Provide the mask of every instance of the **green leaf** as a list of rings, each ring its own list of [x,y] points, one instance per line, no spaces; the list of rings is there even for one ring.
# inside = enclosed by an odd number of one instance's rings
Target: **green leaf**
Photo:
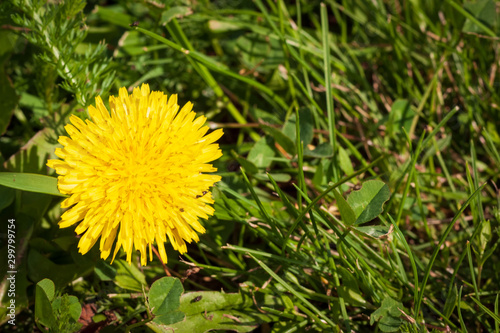
[[[370,221],[379,215],[383,210],[383,205],[390,197],[390,192],[388,186],[383,182],[376,180],[371,180],[364,183],[359,191],[355,191],[350,194],[347,201],[355,213],[357,219],[355,223],[357,225],[365,223]]]
[[[334,188],[333,193],[337,202],[338,207],[343,221],[347,226],[351,226],[352,225],[356,222],[356,218],[357,218],[355,213],[351,207],[341,194],[335,189]]]
[[[240,156],[236,155],[236,157],[235,157],[238,162],[243,168],[245,171],[251,174],[255,174],[259,172],[259,171],[256,165],[250,161]]]
[[[349,156],[347,153],[347,151],[340,146],[338,146],[338,155],[339,165],[341,169],[346,175],[350,175],[354,173],[354,170]],[[356,181],[356,178],[352,179]]]
[[[164,25],[169,22],[174,18],[177,18],[185,16],[190,15],[194,12],[192,10],[190,7],[182,6],[174,6],[169,9],[163,12],[160,21],[162,25]]]
[[[134,17],[117,10],[104,7],[100,6],[96,6],[95,11],[100,18],[104,21],[129,29],[131,24],[134,22]]]
[[[237,308],[241,309],[250,306],[252,303],[252,299],[245,294],[241,293],[229,293],[210,291],[205,291],[201,292],[192,292],[182,295],[181,300],[181,305],[179,309],[187,315],[191,315],[195,313],[200,313],[205,311],[213,311],[233,308]]]
[[[11,30],[3,29],[0,32],[0,66],[3,66],[6,61],[8,60],[15,48],[17,40],[22,37]],[[2,24],[6,24],[4,23],[7,22],[2,20]]]
[[[380,226],[358,226],[353,229],[367,236],[375,238],[379,238],[388,234],[390,229],[390,227],[378,225]]]
[[[287,152],[293,156],[295,155],[296,149],[294,141],[293,141],[281,131],[273,127],[268,126],[266,125],[262,125],[262,129],[269,135],[273,137],[276,143],[277,143]]]
[[[55,293],[55,286],[53,282],[49,279],[43,279],[37,283],[37,286],[43,289],[44,292],[50,302],[54,299]]]
[[[107,316],[103,314],[97,314],[93,316],[92,319],[93,322],[96,323],[107,321]]]
[[[485,220],[482,224],[480,233],[479,234],[478,239],[479,243],[479,247],[481,251],[481,255],[485,251],[488,245],[492,238],[492,234],[491,225],[489,220]]]
[[[114,261],[112,266],[116,269],[116,273],[115,282],[119,287],[126,289],[137,291],[142,291],[142,287],[146,285],[145,276],[135,265],[131,265],[124,260],[118,259]]]
[[[71,247],[79,240],[73,236],[75,235],[71,235],[69,236],[65,236],[56,238],[51,241],[56,244],[62,249],[69,252]],[[58,208],[61,208],[59,207],[55,206]],[[59,215],[58,213],[57,216]]]
[[[309,108],[299,108],[300,130],[300,134],[301,140],[304,144],[305,147],[312,141],[313,137],[314,126],[313,119],[311,112]],[[296,114],[292,114],[289,118],[285,124],[283,128],[283,133],[289,137],[293,142],[296,142]]]
[[[323,164],[327,162],[328,161],[322,160],[319,163],[316,168],[316,172],[314,172],[314,175],[312,180],[314,185],[321,187],[324,183],[324,175],[323,168],[324,170]]]
[[[15,190],[11,188],[3,186],[0,185],[0,211],[9,206],[14,201],[15,197]]]
[[[278,65],[283,63],[284,57],[283,49],[281,46],[279,41],[275,39],[270,39],[266,36],[254,33],[248,33],[240,36],[236,41],[235,46],[243,64],[249,69],[254,69],[258,72],[263,72],[268,73],[275,70],[278,66]]]
[[[211,32],[216,33],[224,33],[237,30],[243,29],[244,28],[240,26],[232,23],[219,20],[209,20],[208,23],[208,27]]]
[[[42,99],[38,97],[25,92],[24,92],[20,94],[19,106],[29,109],[33,112],[33,115],[38,119],[42,117],[47,115],[49,112],[46,108]]]
[[[171,277],[164,277],[154,282],[150,289],[148,298],[150,307],[152,308],[152,313],[155,315],[154,322],[164,325],[169,325],[183,320],[185,316],[183,312],[177,310],[180,305],[180,298],[183,292],[183,287],[179,279]]]
[[[57,136],[56,131],[63,131],[62,125],[66,122],[56,117],[59,125],[52,125],[57,126],[55,130],[51,128],[47,127],[37,133],[15,154],[8,159],[6,165],[6,169],[11,172],[28,173],[47,175],[49,170],[52,172],[46,165],[48,159],[59,159],[55,154],[55,149],[62,146],[57,141]]]
[[[68,295],[64,295],[56,298],[52,303],[52,308],[54,313],[59,313],[58,319],[64,317],[69,318],[76,322],[77,322],[80,317],[82,310],[81,305],[77,297]]]
[[[356,306],[365,306],[367,302],[363,297],[359,289],[358,283],[355,276],[350,272],[346,269],[340,266],[336,268],[342,280],[341,284],[337,289],[340,296],[351,305]]]
[[[329,143],[325,142],[320,144],[313,150],[311,150],[307,147],[308,146],[304,147],[304,156],[315,158],[325,158],[333,156],[333,149],[332,147]]]
[[[265,136],[259,140],[251,149],[247,157],[248,161],[252,162],[256,167],[261,168],[265,168],[269,167],[272,162],[272,159],[275,155],[275,151],[273,147],[274,141],[271,136]]]
[[[391,107],[391,111],[389,115],[389,122],[387,126],[392,136],[402,133],[402,128],[409,132],[415,113],[409,101],[399,99],[394,102]]]
[[[112,266],[103,260],[99,260],[96,264],[94,269],[95,273],[101,280],[102,281],[111,281],[115,279],[117,272],[117,270]]]
[[[291,178],[290,174],[284,173],[269,173],[270,176],[277,182],[287,182],[291,180]],[[254,178],[259,180],[266,181],[269,179],[267,174],[259,173],[254,175]]]
[[[213,330],[220,330],[240,332],[251,332],[261,324],[277,320],[277,317],[267,314],[262,314],[255,309],[254,301],[251,296],[243,293],[230,293],[206,291],[200,292],[192,292],[182,295],[179,310],[186,314],[186,320],[170,325],[160,325],[154,322],[148,323],[148,326],[153,327],[162,332],[190,333],[195,332],[205,332]],[[262,294],[258,294],[254,296],[259,306],[266,305],[273,307],[278,306],[275,300],[275,297],[267,295],[263,299]]]
[[[58,196],[67,197],[67,195],[61,194],[57,188],[57,178],[53,177],[35,174],[26,173],[22,173],[0,172],[0,185],[20,190],[48,194]]]
[[[54,283],[49,279],[45,279],[37,283],[36,287],[35,296],[35,320],[41,324],[49,328],[56,328],[57,326],[56,320],[52,310],[51,301],[54,297],[55,289]]]
[[[264,314],[252,309],[239,310],[232,309],[215,311],[204,313],[200,313],[187,317],[185,321],[179,322],[175,324],[166,326],[151,322],[147,325],[165,333],[171,332],[180,333],[207,332],[211,331],[252,332],[263,323],[275,321],[277,317],[268,314]]]
[[[483,24],[490,28],[495,27],[497,19],[497,15],[495,6],[495,2],[491,0],[479,0],[475,2],[464,2],[464,9],[470,13],[479,21]],[[467,19],[463,27],[463,32],[479,33],[483,33],[483,29],[471,20]]]
[[[394,332],[398,331],[403,321],[400,319],[401,313],[399,309],[404,310],[403,304],[387,296],[382,302],[381,307],[374,311],[370,317],[370,325],[373,325],[376,320],[378,323],[378,328],[383,332]]]
[[[57,264],[52,261],[41,254],[33,248],[31,248],[28,253],[28,266],[29,278],[34,281],[36,281],[47,277],[51,279],[58,289],[62,288],[77,277],[91,269],[94,262],[88,259],[86,260],[78,253],[80,262],[71,264]],[[89,252],[86,256],[90,256]]]

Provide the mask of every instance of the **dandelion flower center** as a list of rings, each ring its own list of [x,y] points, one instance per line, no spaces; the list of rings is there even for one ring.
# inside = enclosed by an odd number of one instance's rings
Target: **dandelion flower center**
[[[203,116],[195,118],[196,114],[192,111],[192,104],[188,103],[179,111],[176,95],[168,97],[160,92],[149,92],[149,86],[144,84],[141,88],[135,88],[132,95],[128,95],[125,88],[120,89],[119,97],[110,96],[110,113],[105,107],[100,97],[96,98],[96,106],[88,107],[91,120],[84,121],[74,115],[70,117],[71,124],[65,127],[70,137],[61,136],[58,141],[65,147],[56,149],[56,155],[63,160],[49,160],[47,164],[59,174],[58,181],[58,190],[71,196],[62,202],[62,208],[70,207],[61,217],[60,228],[79,223],[75,231],[82,236],[79,242],[80,253],[87,253],[100,237],[101,258],[107,258],[116,239],[114,258],[119,249],[123,247],[129,262],[134,248],[141,252],[141,265],[147,264],[147,247],[152,261],[152,243],[157,243],[161,259],[168,262],[164,244],[168,240],[176,251],[183,253],[187,251],[186,242],[199,241],[198,233],[206,231],[197,219],[213,215],[213,201],[209,193],[210,188],[221,176],[206,174],[217,170],[209,163],[222,155],[218,145],[214,143],[222,134],[222,130],[217,130],[207,135],[208,127],[203,125],[207,119]]]

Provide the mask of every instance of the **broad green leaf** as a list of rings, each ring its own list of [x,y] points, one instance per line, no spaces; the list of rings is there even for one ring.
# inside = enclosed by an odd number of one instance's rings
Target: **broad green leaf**
[[[71,319],[76,322],[80,317],[82,310],[81,305],[77,297],[68,295],[64,295],[56,298],[52,303],[52,308],[55,313],[59,313],[59,318],[66,317]]]
[[[270,39],[262,35],[254,33],[248,33],[241,36],[237,39],[235,47],[237,52],[240,56],[242,61],[249,70],[252,69],[258,72],[268,72],[277,68],[278,65],[283,63],[284,57],[284,53],[279,41],[275,39]]]
[[[346,175],[350,175],[354,173],[354,170],[349,156],[347,153],[347,151],[340,146],[338,146],[338,155],[339,165],[341,169]],[[353,180],[357,180],[355,177]]]
[[[52,242],[56,244],[62,249],[65,251],[70,251],[70,248],[79,240],[73,235],[69,236],[64,236],[53,239]],[[60,208],[60,206],[55,206],[56,208]]]
[[[53,282],[48,279],[45,279],[37,283],[36,287],[35,296],[35,320],[45,326],[53,329],[57,327],[56,320],[52,310],[51,301],[54,297],[55,287]]]
[[[237,155],[236,158],[236,159],[240,165],[244,168],[247,173],[254,174],[258,173],[259,171],[256,165],[250,161],[244,158]]]
[[[47,115],[49,111],[47,109],[44,105],[44,103],[42,99],[38,97],[25,92],[23,92],[20,97],[19,104],[21,107],[30,109],[33,113],[36,118],[38,119],[42,117]]]
[[[314,126],[313,119],[311,112],[309,108],[299,108],[300,134],[301,140],[304,144],[305,147],[312,141],[313,137]],[[289,118],[285,124],[283,128],[283,133],[289,137],[293,142],[296,142],[296,114],[292,114]]]
[[[124,260],[118,259],[114,261],[112,266],[116,269],[116,273],[115,282],[119,287],[126,289],[137,291],[142,291],[142,287],[146,285],[145,276],[135,265],[131,265]]]
[[[497,14],[495,6],[495,1],[489,0],[480,0],[473,2],[464,2],[464,9],[470,13],[479,21],[488,27],[492,28],[496,25],[497,19]],[[463,31],[465,32],[480,33],[484,32],[482,28],[469,19],[467,19],[463,27]]]
[[[104,7],[100,6],[96,6],[95,10],[94,10],[101,19],[110,23],[129,29],[131,24],[135,21],[133,17],[129,15],[124,13],[120,10],[116,10],[117,7],[113,7],[116,9],[111,9]]]
[[[346,269],[340,266],[337,269],[337,270],[342,280],[341,286],[338,287],[338,291],[339,295],[351,305],[356,306],[365,306],[367,302],[363,297],[359,288],[358,283],[355,276],[350,272]]]
[[[408,132],[410,129],[415,113],[409,101],[400,99],[394,102],[391,107],[391,111],[389,115],[389,122],[387,126],[392,136],[402,133],[402,127]]]
[[[319,187],[323,185],[324,184],[324,180],[323,165],[325,161],[323,159],[316,167],[316,172],[315,170],[313,178],[312,180],[314,185],[318,186]]]
[[[34,249],[32,247],[28,253],[28,270],[30,279],[36,281],[45,278],[50,278],[58,289],[62,288],[79,276],[89,271],[92,267],[93,261],[87,260],[82,260],[82,262],[71,264],[57,264],[44,256]],[[80,258],[83,259],[83,258],[80,254]],[[86,255],[87,257],[90,253]]]
[[[180,298],[183,292],[183,287],[179,279],[170,277],[164,277],[154,282],[150,289],[148,299],[153,314],[155,315],[154,322],[164,325],[171,325],[184,319],[184,313],[177,310],[180,305]]]
[[[348,197],[347,201],[355,213],[357,219],[355,223],[357,225],[365,223],[370,221],[379,215],[383,210],[383,205],[390,197],[389,187],[383,182],[376,180],[371,180],[362,184],[362,188],[360,190],[352,192]]]
[[[184,321],[171,325],[159,325],[153,321],[147,324],[150,327],[161,332],[169,333],[173,332],[178,333],[185,333],[217,331],[232,332],[252,332],[263,323],[276,321],[278,317],[268,314],[264,314],[254,309],[234,310],[236,309],[228,309],[226,310],[213,311],[205,313],[198,313],[187,317]]]
[[[260,120],[264,123],[278,125],[282,124],[282,120],[281,119],[278,115],[280,114],[278,113],[270,113],[256,107],[250,107],[249,110],[250,115],[254,118]]]
[[[296,149],[294,141],[293,141],[281,131],[278,129],[266,125],[262,125],[262,129],[269,135],[273,137],[276,143],[280,145],[284,150],[293,156],[295,155]]]
[[[337,202],[338,207],[343,221],[347,226],[349,226],[353,225],[356,221],[356,215],[352,208],[351,207],[341,194],[335,189],[334,188],[333,193]]]
[[[105,321],[108,319],[106,315],[102,314],[97,314],[92,317],[92,321],[95,323],[97,323]]]
[[[117,272],[116,268],[110,265],[105,261],[103,260],[99,260],[96,264],[94,270],[96,275],[103,281],[111,281],[115,279]]]
[[[265,136],[259,140],[252,148],[249,153],[247,157],[248,161],[252,162],[256,166],[259,168],[265,168],[269,167],[272,162],[272,159],[275,155],[275,151],[273,147],[274,141],[271,136]]]
[[[217,20],[209,20],[208,23],[208,28],[214,33],[223,33],[231,31],[238,30],[242,29],[242,27],[233,23]]]
[[[163,12],[160,21],[160,23],[164,25],[169,22],[174,18],[177,18],[185,16],[192,14],[192,10],[190,7],[182,6],[174,6]]]
[[[377,225],[379,226],[358,226],[354,228],[356,230],[365,235],[375,238],[379,238],[388,234],[389,230],[389,227],[385,226]]]
[[[40,252],[43,253],[47,253],[59,251],[61,250],[56,244],[44,238],[40,237],[32,237],[29,243],[30,248],[35,249]]]
[[[15,197],[15,190],[11,188],[3,186],[0,185],[0,211],[7,207],[14,201]]]
[[[485,251],[488,245],[492,238],[492,234],[491,225],[489,220],[483,221],[478,238],[479,244],[480,251],[481,249],[481,255]]]
[[[163,314],[163,315],[158,316],[153,319],[153,322],[163,325],[169,325],[177,323],[183,321],[185,318],[185,314],[179,311],[174,311],[172,312]]]
[[[47,127],[38,132],[15,154],[8,159],[6,163],[6,169],[11,172],[26,173],[32,173],[46,175],[50,172],[54,172],[52,169],[48,168],[46,164],[48,159],[59,159],[55,154],[55,149],[62,146],[57,141],[57,136],[55,130],[49,127]],[[58,122],[59,125],[52,125],[57,126],[57,130],[64,131],[61,129],[64,122],[62,120]]]
[[[328,143],[325,142],[320,144],[313,150],[311,150],[307,147],[308,146],[304,147],[304,156],[316,158],[325,158],[333,156],[333,150],[332,146]]]
[[[49,279],[43,279],[37,283],[37,286],[43,289],[44,292],[50,302],[54,299],[55,293],[55,286],[53,282]]]
[[[293,302],[288,295],[284,294],[283,293],[280,297],[282,300],[287,310],[293,311],[295,306]]]
[[[270,173],[271,177],[277,182],[287,182],[291,180],[291,178],[290,174],[284,173]],[[266,181],[269,179],[267,174],[259,173],[254,175],[254,178],[257,179],[264,181]]]
[[[181,300],[181,305],[179,309],[187,315],[191,315],[195,313],[200,313],[205,311],[213,311],[234,308],[239,308],[239,309],[251,306],[253,300],[245,294],[241,293],[229,293],[210,291],[204,291],[202,292],[192,292],[182,295]]]
[[[154,322],[148,323],[148,326],[158,329],[162,332],[190,333],[195,332],[205,332],[213,330],[220,330],[242,332],[250,332],[263,323],[275,321],[277,317],[267,314],[260,313],[255,307],[254,300],[251,296],[244,293],[230,293],[206,291],[200,292],[192,292],[182,295],[179,310],[186,314],[185,320],[171,325],[160,325]],[[276,298],[269,295],[255,294],[255,300],[259,306],[265,305],[271,307],[284,306],[276,302]]]
[[[48,194],[58,196],[67,197],[67,195],[61,194],[57,188],[57,178],[43,175],[26,173],[22,173],[0,172],[0,185],[20,190]]]
[[[387,296],[382,302],[381,307],[374,311],[370,317],[370,324],[372,325],[376,322],[378,322],[378,328],[383,332],[394,332],[398,331],[403,321],[400,318],[402,314],[399,309],[404,310],[403,304]]]
[[[0,66],[3,66],[4,64],[9,58],[14,50],[17,40],[21,37],[12,30],[2,29],[0,32]],[[3,25],[6,21],[2,21]]]

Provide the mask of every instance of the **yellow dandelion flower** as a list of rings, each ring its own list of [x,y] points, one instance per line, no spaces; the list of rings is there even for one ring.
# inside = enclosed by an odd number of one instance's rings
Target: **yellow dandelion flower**
[[[125,88],[121,88],[118,97],[111,96],[109,100],[111,112],[109,113],[100,97],[96,97],[96,106],[90,106],[88,110],[92,120],[83,121],[73,114],[70,119],[71,124],[64,126],[70,137],[62,136],[58,140],[65,148],[57,148],[55,154],[63,160],[49,160],[47,164],[59,174],[58,181],[59,192],[71,195],[61,203],[62,208],[72,207],[62,214],[59,226],[63,228],[79,223],[75,231],[82,235],[78,245],[81,254],[87,253],[100,237],[101,258],[107,259],[117,238],[112,260],[122,246],[130,264],[133,247],[141,253],[141,265],[147,265],[147,247],[152,261],[152,244],[156,241],[162,261],[168,262],[164,244],[168,239],[174,249],[181,253],[187,252],[186,242],[199,241],[198,233],[204,233],[205,229],[197,220],[214,214],[213,201],[210,194],[210,187],[220,180],[220,176],[207,174],[218,170],[208,163],[222,156],[219,145],[214,143],[223,135],[221,128],[207,135],[206,117],[200,116],[196,118],[190,101],[179,111],[176,94],[169,97],[161,92],[151,92],[147,83],[135,89],[130,96]]]

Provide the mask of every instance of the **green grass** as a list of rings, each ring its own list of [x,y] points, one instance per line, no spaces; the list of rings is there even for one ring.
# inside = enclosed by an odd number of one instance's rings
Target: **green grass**
[[[26,173],[27,186],[12,183],[11,174],[3,174],[0,188],[1,246],[0,294],[3,306],[8,304],[8,219],[16,218],[16,328],[8,323],[4,306],[0,309],[3,331],[23,332],[55,326],[52,331],[68,332],[95,324],[105,332],[166,332],[157,317],[177,332],[214,329],[271,332],[337,331],[374,332],[424,332],[428,331],[499,332],[500,257],[498,208],[499,148],[499,20],[494,0],[465,1],[283,1],[166,1],[167,5],[151,1],[64,1],[58,4],[20,0],[0,3],[0,160],[3,172]],[[105,101],[121,87],[134,87],[148,82],[152,89],[178,95],[180,105],[192,100],[195,111],[207,116],[209,127],[225,129],[220,143],[224,156],[214,163],[223,179],[213,188],[215,215],[203,223],[208,232],[181,257],[171,249],[166,269],[157,258],[147,267],[100,260],[97,248],[82,257],[77,251],[74,229],[58,229],[61,197],[53,196],[53,178],[33,190],[36,174],[55,176],[44,164],[51,157],[70,114],[88,118],[86,109],[99,94]],[[178,306],[159,310],[149,293],[150,288]],[[79,303],[85,310],[82,325],[77,325],[78,307]],[[362,202],[371,204],[369,218],[360,206]],[[57,326],[62,320],[71,321],[73,326]],[[177,279],[158,280],[168,274]]]

